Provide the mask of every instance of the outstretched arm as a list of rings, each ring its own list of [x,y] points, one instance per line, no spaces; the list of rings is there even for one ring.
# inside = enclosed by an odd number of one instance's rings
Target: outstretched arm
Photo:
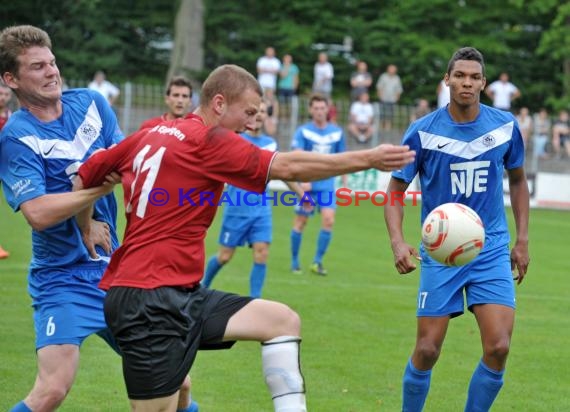
[[[372,168],[387,171],[399,169],[414,160],[415,152],[409,150],[409,146],[399,146],[384,144],[368,150],[353,151],[334,154],[324,154],[302,151],[294,151],[277,154],[270,167],[269,178],[290,181],[312,181],[359,171]]]

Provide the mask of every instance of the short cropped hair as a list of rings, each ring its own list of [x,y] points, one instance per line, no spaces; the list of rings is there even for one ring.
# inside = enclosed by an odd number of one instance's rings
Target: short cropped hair
[[[317,93],[313,93],[309,98],[309,107],[311,107],[314,101],[315,102],[325,102],[328,106],[328,101],[327,97],[321,94]]]
[[[178,76],[171,78],[171,79],[168,83],[165,91],[165,95],[170,95],[171,89],[173,86],[180,87],[185,87],[189,88],[190,92],[190,98],[192,95],[193,89],[191,83],[185,77],[179,76]]]
[[[263,94],[261,87],[254,76],[240,66],[227,64],[220,66],[210,73],[210,74],[203,84],[201,92],[201,105],[207,105],[211,102],[215,95],[222,94],[229,105],[240,98],[246,90],[251,90],[255,92],[261,97]]]
[[[7,72],[17,75],[19,68],[19,62],[17,58],[26,50],[32,47],[48,47],[51,51],[52,45],[49,35],[43,30],[31,25],[21,25],[17,26],[11,26],[4,29],[0,32],[0,76]]]
[[[482,74],[485,75],[485,68],[484,59],[482,53],[476,49],[472,47],[463,47],[455,52],[449,61],[447,69],[447,74],[449,75],[453,69],[456,61],[461,60],[475,61],[481,64],[482,70]]]

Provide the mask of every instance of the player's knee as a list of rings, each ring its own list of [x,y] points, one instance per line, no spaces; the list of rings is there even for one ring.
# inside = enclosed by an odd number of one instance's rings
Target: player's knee
[[[218,262],[220,265],[224,265],[230,261],[233,255],[233,252],[228,251],[224,250],[221,250],[218,254],[217,258]]]
[[[506,338],[497,341],[491,344],[485,345],[484,351],[486,356],[489,357],[500,360],[506,359],[508,355],[510,347],[510,339]]]
[[[304,229],[307,223],[307,217],[303,216],[297,216],[294,221],[293,226],[293,230],[297,231],[298,232],[302,232]]]
[[[269,254],[269,249],[267,248],[263,248],[255,250],[254,250],[253,254],[253,258],[255,263],[263,264],[267,262]]]
[[[50,382],[48,386],[42,390],[40,396],[34,400],[29,403],[33,404],[37,404],[37,410],[55,410],[62,404],[70,390],[70,385],[67,385],[64,383],[54,381]]]
[[[424,363],[430,363],[432,364],[436,362],[440,355],[441,347],[438,347],[435,343],[424,340],[420,340],[416,346],[416,352],[418,356],[422,359]]]
[[[280,319],[276,324],[276,329],[273,335],[278,336],[286,335],[299,336],[301,329],[301,321],[300,317],[297,312],[296,312],[287,306],[283,305],[280,315]]]

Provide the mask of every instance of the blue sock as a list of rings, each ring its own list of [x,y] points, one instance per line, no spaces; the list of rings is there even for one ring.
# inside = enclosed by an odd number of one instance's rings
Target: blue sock
[[[11,412],[32,412],[32,410],[25,405],[24,401],[21,401],[13,407],[10,411]]]
[[[198,404],[194,401],[192,401],[190,405],[187,408],[183,409],[177,409],[177,411],[175,412],[199,412],[199,409]]]
[[[223,265],[219,263],[216,254],[210,258],[207,264],[205,273],[202,282],[201,281],[202,286],[209,288],[213,280]]]
[[[410,359],[406,367],[403,379],[403,403],[402,412],[418,412],[422,410],[430,387],[431,370],[424,371],[416,369],[413,365]]]
[[[292,269],[298,268],[300,267],[299,260],[299,252],[301,244],[302,238],[302,233],[294,230],[292,230],[291,233],[291,242],[292,264]]]
[[[318,237],[317,246],[317,250],[315,258],[313,263],[321,263],[324,255],[329,245],[333,232],[321,229]]]
[[[254,263],[250,275],[250,296],[256,298],[261,297],[261,293],[266,275],[266,269],[267,267],[265,263]]]
[[[481,360],[474,372],[469,386],[468,395],[465,412],[488,412],[503,384],[503,377],[504,371],[498,371],[491,369]]]

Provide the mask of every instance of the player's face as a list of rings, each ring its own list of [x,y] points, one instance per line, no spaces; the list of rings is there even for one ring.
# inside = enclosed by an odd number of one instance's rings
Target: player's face
[[[61,99],[61,79],[59,71],[55,61],[55,57],[49,48],[45,47],[37,47],[35,46],[28,49],[18,57],[20,67],[17,74],[6,74],[5,79],[11,88],[17,90],[19,99],[26,101],[32,104],[41,104],[52,103]]]
[[[327,119],[328,109],[328,104],[323,101],[313,101],[309,109],[311,117],[315,123],[320,125],[326,123]]]
[[[255,118],[255,125],[253,130],[252,131],[256,134],[260,133],[263,127],[265,121],[267,117],[267,105],[263,102],[262,101],[259,107],[259,110]]]
[[[462,107],[470,106],[479,103],[481,91],[485,88],[486,80],[483,74],[481,64],[475,61],[467,60],[456,61],[450,74],[446,74],[446,78],[450,91],[451,100],[456,104]]]
[[[241,96],[239,99],[228,105],[219,120],[219,125],[237,132],[243,132],[247,130],[251,131],[255,130],[256,119],[261,101],[261,96],[254,91],[249,89],[247,89]]]
[[[177,86],[173,85],[170,89],[170,94],[165,96],[165,102],[169,110],[169,112],[173,117],[178,118],[183,117],[187,113],[191,103],[191,93],[189,88],[185,86]]]

